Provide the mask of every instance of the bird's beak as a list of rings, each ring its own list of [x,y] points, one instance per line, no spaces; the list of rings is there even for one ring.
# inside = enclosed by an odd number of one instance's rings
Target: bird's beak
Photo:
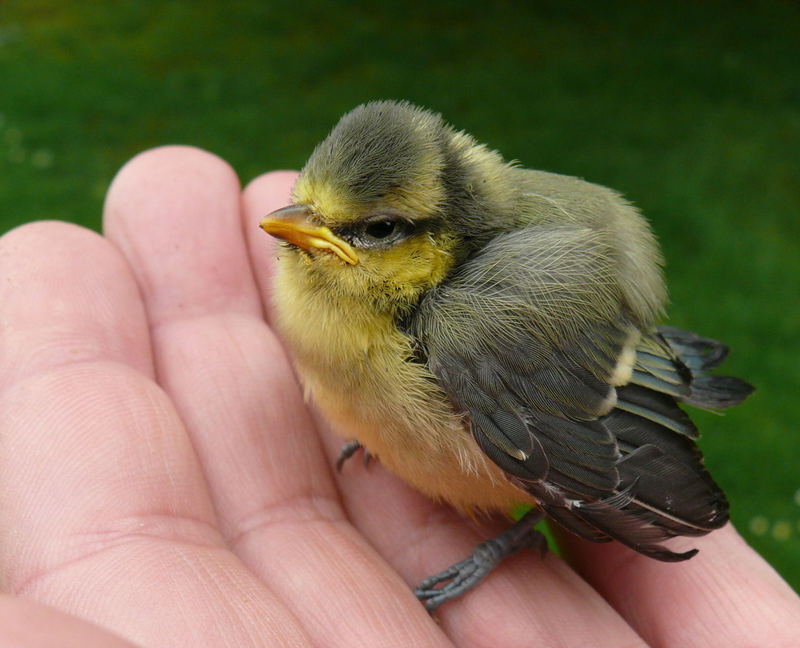
[[[291,205],[269,213],[260,223],[260,227],[269,234],[297,246],[302,249],[308,251],[319,249],[328,250],[350,265],[358,264],[358,258],[353,249],[348,243],[335,235],[328,227],[316,225],[309,221],[309,210],[302,205]]]

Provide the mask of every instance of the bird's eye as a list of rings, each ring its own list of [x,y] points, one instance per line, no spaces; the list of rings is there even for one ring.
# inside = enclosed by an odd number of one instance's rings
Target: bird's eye
[[[393,235],[398,229],[398,220],[387,219],[383,220],[375,221],[366,225],[363,232],[369,237],[375,239],[385,239]]]
[[[379,214],[353,224],[334,229],[334,233],[341,237],[352,245],[364,249],[390,247],[403,241],[416,234],[418,226],[413,222],[402,217],[391,214]]]

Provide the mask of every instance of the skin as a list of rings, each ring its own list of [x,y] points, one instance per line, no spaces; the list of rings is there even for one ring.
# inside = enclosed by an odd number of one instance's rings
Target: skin
[[[691,542],[701,553],[686,564],[662,565],[616,544],[598,545],[564,538],[570,565],[555,556],[525,552],[505,562],[481,587],[441,609],[436,623],[413,596],[408,585],[466,555],[478,541],[494,535],[506,522],[475,524],[415,493],[380,466],[350,462],[339,477],[332,468],[340,443],[305,405],[281,345],[263,316],[271,293],[274,249],[256,224],[264,214],[287,203],[294,173],[265,174],[242,193],[232,170],[220,159],[195,149],[172,147],[145,152],[126,165],[115,179],[106,201],[104,237],[64,223],[31,223],[0,238],[0,498],[0,576],[6,596],[0,597],[0,644],[18,646],[63,645],[126,645],[120,636],[138,645],[513,646],[790,646],[800,634],[800,599],[730,526]]]

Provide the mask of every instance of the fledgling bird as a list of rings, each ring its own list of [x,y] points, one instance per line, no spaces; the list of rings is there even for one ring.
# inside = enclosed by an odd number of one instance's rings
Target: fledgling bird
[[[696,444],[697,430],[678,402],[706,409],[730,408],[748,397],[753,387],[737,378],[707,374],[728,355],[725,345],[682,330],[657,326],[666,298],[659,248],[648,224],[634,207],[613,190],[572,177],[521,168],[443,121],[441,116],[404,102],[377,101],[362,105],[345,115],[309,158],[293,189],[294,204],[267,215],[260,227],[282,240],[275,289],[277,322],[304,384],[321,411],[347,440],[339,462],[361,447],[417,490],[466,512],[495,512],[526,505],[532,510],[503,535],[480,546],[472,557],[424,581],[415,592],[430,610],[468,590],[506,555],[541,538],[532,526],[545,514],[573,533],[596,542],[615,540],[663,562],[688,559],[697,552],[674,553],[659,543],[675,535],[700,536],[728,521],[728,501],[706,470]]]

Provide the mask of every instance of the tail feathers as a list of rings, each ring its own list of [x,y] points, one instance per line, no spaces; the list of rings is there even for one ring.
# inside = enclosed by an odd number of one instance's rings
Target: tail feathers
[[[644,336],[637,350],[637,359],[631,382],[650,391],[668,395],[681,402],[703,409],[727,409],[744,401],[755,389],[746,382],[731,376],[707,375],[706,372],[719,366],[729,354],[728,347],[717,341],[699,336],[693,333],[669,327],[660,327],[654,335]]]
[[[667,326],[660,326],[657,331],[677,354],[688,368],[694,373],[699,373],[716,368],[726,359],[730,351],[729,347],[715,340],[708,338],[704,338],[694,333]]]
[[[753,386],[741,379],[730,376],[709,376],[701,375],[693,379],[689,395],[680,399],[685,403],[703,409],[726,409],[737,405],[744,401],[754,390]]]

